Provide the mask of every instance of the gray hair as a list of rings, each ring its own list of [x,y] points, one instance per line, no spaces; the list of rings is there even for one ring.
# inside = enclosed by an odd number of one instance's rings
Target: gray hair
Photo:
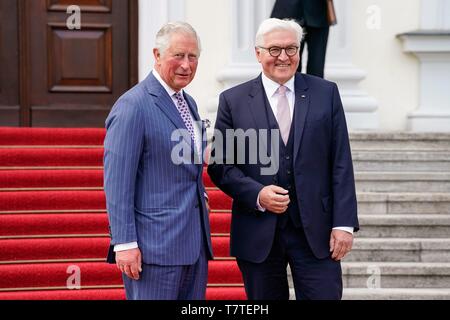
[[[160,54],[163,55],[170,45],[170,40],[172,35],[177,33],[181,33],[193,36],[197,40],[197,44],[199,51],[199,56],[201,51],[201,44],[200,39],[197,34],[194,28],[189,24],[185,22],[179,21],[169,22],[164,25],[158,32],[156,36],[155,44],[155,48],[159,50]]]
[[[270,18],[263,21],[260,25],[256,35],[255,44],[257,46],[264,46],[264,36],[273,31],[279,30],[283,30],[290,31],[295,33],[297,37],[297,43],[299,47],[303,36],[303,30],[301,26],[294,20],[290,19],[285,19],[283,20],[275,18]]]

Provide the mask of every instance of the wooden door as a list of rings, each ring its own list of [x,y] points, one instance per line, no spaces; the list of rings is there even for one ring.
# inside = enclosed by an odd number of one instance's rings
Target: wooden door
[[[18,13],[19,47],[19,77],[20,125],[39,127],[103,127],[105,119],[115,101],[127,90],[137,82],[137,0],[16,0]],[[70,29],[66,23],[72,14],[66,12],[68,5],[78,5],[81,10],[81,29]],[[9,104],[14,106],[14,99],[10,99]],[[12,120],[10,125],[16,125]]]

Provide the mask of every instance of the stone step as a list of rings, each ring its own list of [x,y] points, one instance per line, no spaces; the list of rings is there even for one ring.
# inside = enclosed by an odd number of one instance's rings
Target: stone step
[[[361,214],[450,214],[450,193],[387,193],[365,192],[357,192],[358,206],[358,213]]]
[[[421,191],[432,192],[438,192],[443,193],[450,192],[450,172],[369,172],[367,171],[363,172],[355,172],[356,188],[358,192],[417,192]]]
[[[349,288],[442,288],[450,288],[450,263],[397,262],[348,262],[342,263],[343,283],[344,287]]]
[[[364,215],[362,214],[358,216],[360,224],[361,230],[355,234],[356,237],[367,238],[448,238],[450,234],[450,215],[437,215],[433,214],[425,215],[404,214],[392,215]]]
[[[353,162],[355,171],[386,171],[407,172],[426,171],[441,172],[443,171],[450,172],[450,151],[391,151],[381,150],[367,151],[357,150],[352,153]]]
[[[343,291],[343,300],[450,300],[450,288],[435,288],[431,289],[427,288],[422,288],[418,289],[414,288],[388,288],[386,289],[382,288],[378,289],[356,288],[345,288]]]
[[[450,262],[450,238],[442,239],[410,238],[356,238],[352,250],[343,260],[345,262],[371,262],[375,261],[392,262]]]
[[[441,151],[450,151],[450,134],[446,133],[421,133],[399,132],[385,132],[381,133],[365,132],[351,132],[349,133],[352,150],[392,150],[397,151],[404,150],[418,150]]]
[[[450,300],[450,288],[418,288],[420,289],[412,288],[380,288],[376,289],[360,288],[344,288],[342,300]],[[295,300],[295,290],[292,286],[290,289],[290,300]]]

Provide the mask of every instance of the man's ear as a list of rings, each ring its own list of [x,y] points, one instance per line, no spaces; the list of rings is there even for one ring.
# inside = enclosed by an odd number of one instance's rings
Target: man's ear
[[[255,54],[258,61],[259,62],[261,63],[260,57],[261,53],[261,50],[259,48],[255,47]]]
[[[161,55],[159,51],[159,49],[155,48],[153,50],[154,58],[156,62],[159,62]]]

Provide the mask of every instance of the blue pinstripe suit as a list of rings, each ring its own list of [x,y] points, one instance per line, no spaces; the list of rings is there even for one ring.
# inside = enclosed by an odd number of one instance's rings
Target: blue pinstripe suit
[[[170,97],[155,77],[151,73],[146,79],[123,95],[116,103],[106,121],[107,132],[105,142],[104,171],[105,190],[111,234],[111,245],[134,242],[138,242],[144,264],[162,266],[184,266],[194,264],[198,259],[202,249],[206,251],[208,257],[212,258],[209,221],[204,196],[205,190],[202,180],[202,164],[174,164],[171,158],[172,150],[179,141],[171,141],[172,132],[177,129],[186,129],[177,109]],[[200,121],[195,100],[185,93],[185,98],[196,121]],[[194,146],[190,150],[194,155]]]

